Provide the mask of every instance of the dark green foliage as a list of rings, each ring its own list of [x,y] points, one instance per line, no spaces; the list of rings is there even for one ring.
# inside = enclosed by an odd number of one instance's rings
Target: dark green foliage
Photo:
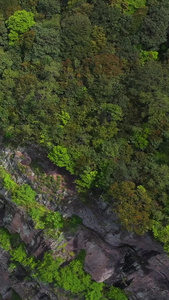
[[[31,54],[30,52],[31,57],[28,56],[27,61],[28,59],[30,60],[31,59],[35,61],[43,61],[43,63],[50,64],[53,59],[57,60],[58,58],[60,43],[59,26],[60,28],[59,20],[59,16],[55,15],[52,20],[45,22],[47,23],[38,24],[34,27],[35,33],[35,43],[33,44]]]
[[[0,0],[0,13],[4,15],[5,18],[8,18],[9,17],[8,13],[8,9],[9,10],[12,8],[17,8],[14,10],[18,10],[20,8],[19,4],[20,6],[19,0],[5,0],[7,1]]]
[[[67,221],[69,226],[73,228],[77,228],[77,226],[83,223],[81,218],[79,216],[75,215],[74,215],[68,220]]]
[[[37,11],[44,14],[46,18],[52,17],[54,15],[59,13],[60,11],[60,2],[58,0],[52,1],[54,0],[39,0],[37,6]]]
[[[148,7],[148,13],[143,22],[141,30],[141,42],[145,50],[152,50],[157,51],[159,50],[159,46],[167,40],[167,31],[169,24],[169,4],[167,0],[164,0],[160,1],[148,1],[149,6]]]
[[[12,290],[12,300],[22,300],[18,293],[17,294],[15,290]]]
[[[0,247],[6,250],[7,251],[9,251],[11,248],[10,234],[5,228],[1,227],[0,228]]]
[[[92,30],[91,24],[89,18],[84,14],[80,14],[78,13],[72,16],[69,16],[62,20],[61,25],[62,30],[61,31],[61,48],[63,59],[68,58],[74,59],[72,58],[82,59],[90,55],[91,47],[90,35]]]

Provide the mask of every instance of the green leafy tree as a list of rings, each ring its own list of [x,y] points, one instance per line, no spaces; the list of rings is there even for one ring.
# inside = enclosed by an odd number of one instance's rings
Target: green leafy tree
[[[11,260],[14,261],[18,262],[22,264],[24,264],[25,263],[27,258],[27,254],[23,245],[20,245],[18,248],[14,249],[13,248],[10,252],[11,256]]]
[[[45,218],[45,224],[51,228],[53,228],[58,229],[63,227],[63,220],[61,214],[59,212],[55,212],[52,211],[48,212]]]
[[[158,58],[158,52],[156,51],[147,51],[141,50],[140,53],[140,62],[143,66],[147,61],[152,60],[157,60]]]
[[[20,34],[22,34],[29,30],[31,27],[35,25],[34,16],[34,14],[25,10],[20,10],[22,11],[17,11],[11,16],[9,18],[6,22],[8,28],[10,32],[9,35],[9,40],[10,40],[9,44],[12,45],[19,39]]]
[[[160,46],[160,44],[164,43],[167,39],[168,17],[169,19],[169,4],[167,0],[163,0],[161,1],[149,1],[150,5],[147,7],[149,8],[148,13],[143,22],[140,35],[141,39],[141,43],[144,49],[147,50],[158,51]]]
[[[139,234],[144,234],[147,230],[151,228],[152,224],[151,222],[150,215],[152,207],[152,201],[144,187],[140,185],[136,187],[134,183],[125,181],[120,183],[115,183],[111,186],[110,193],[117,201],[117,206],[116,210],[119,217],[127,230],[135,232]]]
[[[85,295],[85,300],[102,300],[103,298],[103,293],[102,293],[103,291],[104,283],[93,282],[90,287],[90,291],[88,291],[86,297]]]
[[[59,146],[55,146],[48,155],[49,159],[54,162],[57,166],[62,167],[67,167],[65,168],[73,174],[74,173],[73,168],[73,163],[72,163],[70,155],[68,153],[67,148],[66,148],[62,146],[58,145]]]
[[[44,229],[45,227],[44,217],[45,215],[48,211],[45,207],[37,203],[37,204],[31,207],[30,206],[29,212],[32,219],[35,223],[35,228],[38,229]]]
[[[0,51],[0,76],[2,75],[5,69],[10,69],[13,64],[11,57],[9,52],[4,52],[3,48],[1,46]]]
[[[37,11],[44,14],[45,16],[45,17],[49,18],[55,14],[58,14],[60,11],[60,2],[58,0],[52,1],[54,0],[39,0],[37,6]]]
[[[63,262],[63,259],[59,257],[55,260],[53,258],[52,254],[47,252],[44,255],[42,262],[39,261],[34,277],[37,277],[42,281],[46,283],[50,283],[55,282],[55,277],[56,279],[59,275],[59,271],[58,270],[60,266]]]
[[[9,0],[3,1],[5,0],[0,0],[0,14],[4,14],[2,15],[6,18],[9,17],[9,9],[10,11],[13,7],[14,11],[16,9],[18,9],[20,2],[19,4],[19,0]]]
[[[157,239],[164,244],[164,250],[169,253],[169,228],[168,219],[167,221],[167,225],[164,224],[163,221],[155,221],[154,219],[153,223],[152,230],[155,238]]]
[[[90,20],[87,15],[78,13],[72,16],[68,16],[64,19],[62,20],[61,27],[61,37],[62,35],[61,43],[61,47],[62,51],[61,54],[65,60],[67,58],[75,59],[73,58],[81,59],[88,56],[91,51],[92,46],[91,48],[90,36],[92,29],[91,25]]]
[[[55,15],[49,20],[43,23],[37,23],[34,27],[36,38],[32,48],[32,50],[29,54],[28,59],[31,60],[35,61],[40,60],[43,64],[47,64],[48,65],[53,62],[53,60],[59,61],[58,60],[58,56],[60,53],[60,19],[59,15]]]
[[[71,292],[76,294],[84,292],[89,289],[91,283],[91,279],[90,275],[86,274],[84,270],[83,269],[82,263],[78,260],[73,260],[68,266],[61,268],[57,278],[57,282],[59,286],[63,288],[67,291],[71,291]]]
[[[77,183],[77,188],[79,192],[84,192],[88,190],[93,186],[95,185],[94,183],[96,179],[97,173],[98,173],[97,171],[85,170],[84,171],[80,176],[80,179],[75,180],[76,185]]]

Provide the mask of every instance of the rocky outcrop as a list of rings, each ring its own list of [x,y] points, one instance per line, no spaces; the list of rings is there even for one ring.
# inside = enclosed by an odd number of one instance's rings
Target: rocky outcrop
[[[86,249],[85,270],[90,273],[93,279],[99,282],[105,282],[125,289],[128,294],[130,300],[169,300],[169,258],[164,251],[161,245],[148,233],[143,236],[139,236],[123,230],[120,225],[116,215],[112,212],[112,208],[107,204],[101,201],[91,200],[88,205],[80,201],[75,195],[70,197],[67,193],[66,196],[59,205],[60,210],[64,216],[68,217],[74,214],[82,218],[83,222],[75,234],[67,234],[64,240],[67,244],[65,249],[67,254],[74,252],[75,256],[82,249]],[[55,243],[50,239],[44,238],[42,231],[35,229],[29,216],[25,214],[24,210],[18,208],[10,199],[5,190],[0,189],[0,226],[4,226],[12,233],[18,233],[27,246],[28,253],[40,258],[46,250],[55,247]],[[56,295],[48,286],[31,279],[26,281],[27,274],[24,269],[17,270],[12,276],[8,270],[9,260],[9,255],[1,249],[0,254],[0,293],[3,299],[12,299],[12,294],[14,289],[23,299],[27,299],[40,300],[57,300],[68,300],[67,296],[62,293]],[[24,150],[24,157],[21,151],[14,154],[7,152],[7,159],[4,158],[4,164],[8,168],[15,167],[18,159],[25,165],[29,165],[32,158],[30,153],[34,153],[29,150],[29,156]],[[21,183],[30,182],[36,178],[30,168],[28,173],[33,177],[29,178],[20,174],[15,174],[17,181]],[[43,161],[44,167],[50,166],[49,173],[53,172],[56,173],[55,169]],[[38,195],[38,199],[43,199],[43,195]],[[55,209],[55,203],[51,206]],[[14,163],[11,159],[15,159]]]
[[[164,251],[161,245],[149,234],[141,236],[122,230],[116,216],[111,211],[109,206],[99,203],[92,204],[90,208],[85,206],[83,203],[73,203],[71,213],[75,213],[83,219],[84,226],[77,232],[76,236],[69,241],[67,245],[67,249],[76,252],[80,249],[86,249],[85,270],[97,281],[102,282],[104,281],[108,283],[124,289],[128,294],[130,300],[149,300],[154,299],[159,300],[169,300],[169,257]],[[70,210],[68,208],[65,213],[70,214]]]

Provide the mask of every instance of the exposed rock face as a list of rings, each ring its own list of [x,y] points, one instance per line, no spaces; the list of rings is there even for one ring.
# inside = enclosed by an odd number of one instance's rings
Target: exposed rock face
[[[60,209],[65,217],[75,214],[83,219],[83,223],[75,234],[67,237],[67,242],[66,251],[77,253],[82,249],[86,249],[85,270],[92,275],[94,280],[101,282],[105,281],[109,284],[124,288],[128,294],[130,300],[169,300],[169,258],[165,253],[161,245],[148,234],[141,237],[123,230],[120,226],[117,217],[112,211],[108,204],[93,200],[90,206],[79,201],[75,196],[63,202]],[[0,189],[0,226],[4,226],[12,233],[19,233],[22,240],[26,243],[28,252],[37,257],[41,257],[46,250],[53,246],[52,241],[44,239],[43,234],[40,230],[35,230],[31,219],[26,215],[24,211],[12,203],[5,190]],[[4,251],[0,249],[0,292],[3,300],[11,300],[13,289],[25,300],[29,299],[34,300],[58,300],[68,300],[67,295],[54,295],[48,286],[38,283],[34,280],[26,281],[25,278],[26,274],[22,268],[11,276],[7,269],[9,262],[9,255]],[[24,157],[28,160],[21,162],[28,165],[32,158],[24,153]],[[17,180],[22,183],[28,182],[26,177],[23,178],[18,176]],[[11,159],[4,159],[4,165],[11,166]],[[22,153],[15,155],[23,160]],[[9,157],[9,152],[6,153],[7,157]]]
[[[116,286],[124,288],[131,300],[149,300],[153,299],[160,300],[169,300],[169,258],[165,253],[161,245],[152,238],[150,234],[146,234],[143,236],[139,236],[125,231],[121,229],[116,216],[111,213],[109,207],[104,207],[98,212],[99,203],[96,205],[86,208],[83,203],[75,203],[72,207],[72,212],[82,217],[84,224],[88,227],[82,227],[73,239],[68,242],[67,248],[72,251],[77,251],[80,249],[86,249],[85,269],[95,280],[100,282],[105,281]],[[69,209],[66,213],[70,213]]]
[[[51,244],[47,241],[44,241],[42,233],[40,230],[35,230],[32,222],[27,215],[25,215],[24,211],[18,209],[16,205],[15,204],[11,202],[9,198],[7,198],[4,200],[1,199],[1,205],[3,205],[3,219],[1,214],[1,217],[0,224],[6,228],[7,228],[10,233],[19,233],[20,236],[27,246],[27,250],[29,251],[29,254],[33,255],[36,257],[40,256],[43,252],[49,249],[49,244]]]
[[[57,300],[57,295],[53,296],[50,292],[45,285],[40,285],[34,280],[30,279],[26,279],[27,274],[23,268],[18,269],[11,277],[8,271],[9,259],[9,257],[8,253],[0,248],[0,293],[2,297],[3,300],[13,300],[13,293],[15,292],[23,299],[40,300],[38,299],[48,300],[52,299],[53,300]]]

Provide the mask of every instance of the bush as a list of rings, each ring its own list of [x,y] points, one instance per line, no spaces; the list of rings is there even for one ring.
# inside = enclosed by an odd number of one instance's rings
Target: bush
[[[4,180],[3,181],[4,188],[11,192],[14,192],[17,188],[18,186],[12,178],[12,176],[2,167],[0,167],[0,178]]]
[[[49,211],[46,216],[45,218],[45,222],[44,220],[46,226],[48,227],[49,226],[51,228],[59,229],[63,227],[63,219],[60,213],[58,212]]]
[[[15,192],[12,197],[12,199],[16,204],[24,206],[29,207],[33,205],[36,205],[35,196],[36,198],[36,193],[28,184],[24,184],[18,188]]]
[[[58,277],[58,270],[60,266],[63,261],[63,259],[59,257],[55,261],[51,253],[47,253],[47,251],[45,254],[42,262],[39,261],[38,264],[37,271],[34,276],[35,278],[37,277],[42,281],[46,283],[50,283],[54,282],[56,277]]]
[[[7,251],[9,251],[11,247],[10,236],[11,236],[9,232],[4,228],[1,227],[0,230],[0,247]]]
[[[124,292],[120,289],[116,287],[112,287],[114,286],[110,287],[110,291],[108,293],[108,299],[113,300],[128,300],[128,299]]]

